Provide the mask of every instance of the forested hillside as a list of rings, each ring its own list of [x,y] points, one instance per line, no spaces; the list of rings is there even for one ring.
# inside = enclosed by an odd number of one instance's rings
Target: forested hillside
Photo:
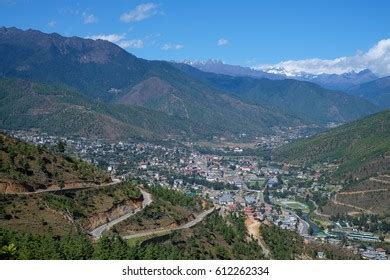
[[[61,148],[56,152],[51,151],[43,147],[30,144],[20,141],[0,132],[0,192],[26,192],[53,187],[65,188],[69,186],[78,186],[84,184],[103,184],[111,181],[110,177],[105,174],[92,165],[75,158],[61,154]]]
[[[360,84],[349,89],[348,91],[350,94],[364,98],[379,106],[383,108],[390,108],[390,77],[383,77],[370,82]]]
[[[209,136],[214,134],[249,133],[269,132],[270,127],[277,125],[290,125],[300,121],[285,116],[260,105],[247,104],[191,77],[164,61],[149,61],[135,57],[116,45],[106,41],[86,39],[75,37],[63,37],[57,34],[47,34],[34,30],[22,30],[15,28],[0,28],[0,72],[1,76],[26,79],[57,85],[65,85],[77,90],[84,97],[105,103],[114,102],[127,106],[107,106],[99,104],[99,111],[87,106],[83,108],[72,106],[69,112],[79,117],[82,109],[83,122],[77,122],[75,129],[87,129],[81,126],[85,122],[101,127],[105,131],[114,126],[113,134],[128,130],[133,131],[132,135],[159,132],[165,135],[185,133],[189,136]],[[65,120],[64,116],[47,115],[51,123]],[[17,106],[18,100],[8,98],[8,105]],[[0,114],[8,116],[7,108],[1,108]],[[23,117],[17,111],[13,118]],[[152,110],[140,110],[139,106]],[[144,130],[135,130],[134,127],[139,127]],[[19,126],[24,121],[18,121]],[[105,114],[108,109],[110,114]]]
[[[46,234],[42,236],[28,233],[18,233],[8,230],[0,229],[0,259],[148,259],[260,259],[264,258],[260,247],[256,241],[245,241],[245,229],[243,217],[228,217],[224,219],[214,214],[194,228],[176,232],[164,240],[157,240],[141,243],[128,243],[116,235],[104,237],[95,244],[85,237],[81,235],[66,236],[59,239],[50,234]]]
[[[326,163],[324,162],[340,164],[335,174],[342,178],[357,178],[363,179],[380,173],[389,172],[390,168],[390,110],[386,110],[362,119],[330,130],[307,139],[298,140],[282,147],[278,152],[276,158],[279,160],[303,164]]]
[[[353,120],[378,111],[380,109],[373,104],[361,98],[349,95],[339,91],[330,90],[313,83],[289,79],[278,80],[260,79],[249,77],[237,77],[203,72],[184,64],[174,64],[176,67],[194,78],[199,80],[223,91],[245,103],[264,106],[278,112],[298,118],[307,122],[321,123],[332,122],[344,122]]]

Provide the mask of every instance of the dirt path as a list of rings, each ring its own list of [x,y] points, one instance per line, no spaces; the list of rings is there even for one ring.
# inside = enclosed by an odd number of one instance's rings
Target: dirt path
[[[337,195],[339,194],[335,194],[334,198],[333,198],[332,202],[337,205],[345,206],[356,209],[363,212],[368,214],[372,214],[372,212],[366,209],[350,204],[345,203],[338,201],[337,200]]]
[[[343,195],[347,195],[362,194],[375,192],[379,192],[390,191],[390,189],[377,189],[373,190],[369,190],[355,191],[340,192],[337,194]]]
[[[326,218],[330,218],[332,216],[330,215],[329,215],[319,212],[319,207],[317,203],[313,200],[310,201],[314,204],[315,208],[314,213],[319,216],[322,217]]]
[[[260,234],[260,225],[261,225],[260,221],[254,219],[250,217],[247,217],[245,221],[245,224],[249,235],[252,236],[253,236],[254,239],[258,241],[258,243],[262,249],[263,253],[264,253],[265,257],[269,258],[270,255],[270,251],[267,247],[265,243]]]
[[[346,206],[360,211],[369,214],[373,214],[373,212],[367,209],[362,208],[355,205],[350,204],[342,202],[337,200],[337,196],[340,195],[355,195],[359,194],[363,195],[368,193],[383,192],[390,191],[390,189],[382,188],[381,189],[367,190],[353,191],[349,191],[336,193],[333,199],[332,200],[333,203],[337,205]],[[390,183],[390,182],[374,178],[370,178],[371,181],[374,181],[384,183]],[[382,175],[387,177],[389,177],[386,175]]]
[[[390,184],[390,180],[389,182],[390,178],[389,180],[384,180],[376,178],[371,178],[369,179],[370,181],[379,182],[385,184]],[[382,177],[384,177],[388,178],[390,176],[382,175]]]

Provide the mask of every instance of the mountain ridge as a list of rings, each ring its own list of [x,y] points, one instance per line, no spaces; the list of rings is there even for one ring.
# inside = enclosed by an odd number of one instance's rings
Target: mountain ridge
[[[137,58],[112,43],[100,40],[83,39],[75,37],[68,38],[57,35],[51,35],[32,30],[24,31],[15,28],[11,29],[2,28],[0,32],[0,57],[14,57],[0,66],[0,73],[6,77],[14,77],[39,81],[44,83],[65,85],[74,88],[86,97],[106,103],[121,103],[121,97],[131,93],[133,88],[138,86],[146,81],[154,81],[159,80],[175,89],[175,94],[180,103],[173,103],[167,98],[159,99],[156,93],[160,88],[154,88],[149,92],[143,90],[139,96],[149,97],[142,103],[130,98],[125,102],[128,107],[139,106],[164,113],[171,117],[177,117],[184,121],[195,135],[206,135],[234,133],[268,133],[273,125],[290,125],[298,121],[281,115],[259,105],[248,105],[208,85],[198,81],[187,75],[167,62],[161,61],[149,61]],[[180,111],[176,110],[177,104],[183,107]]]
[[[180,62],[194,67],[202,71],[233,76],[239,76],[257,78],[267,78],[272,80],[293,79],[315,83],[329,89],[342,90],[346,90],[361,83],[373,81],[379,77],[372,73],[368,68],[357,72],[354,71],[340,74],[329,74],[325,73],[319,74],[312,74],[304,72],[289,72],[282,68],[271,68],[264,70],[236,65],[226,64],[220,60],[210,59],[205,61],[195,61],[185,60]]]
[[[336,122],[343,122],[355,119],[375,111],[375,107],[356,97],[346,97],[334,92],[324,90],[306,82],[277,80],[244,78],[227,76],[215,76],[192,67],[184,68],[166,61],[150,61],[138,58],[108,41],[87,39],[76,37],[64,37],[56,33],[48,34],[34,30],[25,31],[15,28],[0,28],[0,72],[2,77],[18,78],[47,84],[63,86],[77,92],[79,96],[68,95],[66,100],[56,97],[56,94],[50,94],[45,97],[27,91],[27,95],[33,98],[31,104],[19,89],[19,94],[13,95],[9,88],[4,94],[8,103],[2,107],[3,125],[7,128],[32,124],[32,118],[40,128],[52,129],[57,127],[53,123],[58,122],[63,131],[74,129],[91,136],[94,131],[105,131],[102,135],[111,134],[118,137],[136,137],[152,139],[158,135],[163,138],[171,134],[181,137],[209,138],[218,135],[231,136],[243,133],[252,136],[271,133],[273,127],[286,127],[305,124]],[[43,119],[42,107],[37,111],[40,105],[45,104],[52,121]],[[30,109],[30,119],[26,118],[25,112],[20,104],[14,104],[17,100]],[[8,110],[14,106],[19,109],[19,115],[14,114]],[[87,127],[81,127],[82,123],[88,123]],[[10,119],[14,118],[15,125]]]
[[[369,82],[360,84],[353,87],[348,90],[348,93],[357,96],[364,98],[377,105],[386,108],[390,108],[390,77],[385,77]]]
[[[324,123],[329,122],[344,122],[356,119],[363,116],[368,113],[373,113],[380,110],[376,106],[365,100],[350,96],[347,94],[337,91],[325,89],[316,84],[308,82],[289,79],[277,80],[272,80],[263,78],[259,79],[248,77],[235,77],[227,75],[204,72],[185,64],[181,64],[175,63],[174,65],[191,76],[228,93],[244,102],[256,105],[261,104],[273,109],[303,120],[308,121]]]

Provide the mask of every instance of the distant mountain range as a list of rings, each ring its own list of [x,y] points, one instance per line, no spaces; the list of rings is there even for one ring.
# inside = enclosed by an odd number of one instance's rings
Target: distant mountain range
[[[289,79],[275,80],[246,77],[224,75],[204,72],[184,64],[173,64],[178,68],[187,74],[230,94],[231,96],[240,100],[243,102],[255,105],[262,105],[272,109],[305,121],[306,122],[325,123],[331,120],[337,122],[346,122],[360,117],[368,112],[373,113],[379,109],[369,102],[341,92],[323,88],[313,83]]]
[[[297,73],[291,73],[282,68],[270,68],[265,71],[252,69],[253,68],[226,64],[219,60],[193,61],[186,60],[182,62],[203,71],[234,76],[245,76],[257,78],[265,78],[277,80],[284,79],[293,79],[312,82],[322,86],[326,88],[338,90],[345,90],[351,87],[359,84],[376,80],[378,77],[369,70],[367,69],[357,72],[352,72],[340,74],[323,74],[315,75],[303,72]]]
[[[0,96],[2,100],[0,105],[1,127],[8,129],[36,128],[61,134],[75,134],[110,138],[132,137],[159,139],[172,135],[197,138],[244,133],[251,135],[270,133],[273,126],[293,126],[299,124],[323,124],[329,122],[346,122],[377,111],[378,107],[358,97],[353,97],[333,91],[324,89],[312,83],[288,80],[259,79],[225,76],[203,72],[184,64],[174,64],[162,61],[150,61],[138,58],[110,42],[72,37],[64,37],[58,34],[47,34],[34,30],[24,30],[2,27],[0,31],[0,74],[1,79]]]
[[[350,94],[364,98],[379,106],[386,108],[390,108],[390,77],[385,77],[376,80],[358,85],[351,88],[348,91]]]
[[[259,70],[255,70],[249,67],[242,67],[244,66],[226,64],[220,60],[212,59],[204,61],[197,61],[185,60],[178,63],[186,64],[205,72],[208,72],[233,76],[246,76],[256,78],[264,78],[273,79],[277,80],[286,78],[285,75],[269,73]]]

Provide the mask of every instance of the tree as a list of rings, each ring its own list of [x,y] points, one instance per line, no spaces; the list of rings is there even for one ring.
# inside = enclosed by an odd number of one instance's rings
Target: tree
[[[16,258],[17,250],[16,245],[12,243],[11,243],[7,245],[5,245],[0,248],[0,259],[11,260],[9,259],[14,259]]]
[[[10,147],[8,150],[8,153],[11,163],[14,164],[15,159],[17,155],[16,150],[15,152],[14,148]]]
[[[66,144],[64,141],[60,140],[57,144],[57,149],[60,153],[64,153],[65,152]]]
[[[58,184],[61,191],[64,189],[65,185],[64,181],[65,180],[61,179],[59,180],[59,184]]]

